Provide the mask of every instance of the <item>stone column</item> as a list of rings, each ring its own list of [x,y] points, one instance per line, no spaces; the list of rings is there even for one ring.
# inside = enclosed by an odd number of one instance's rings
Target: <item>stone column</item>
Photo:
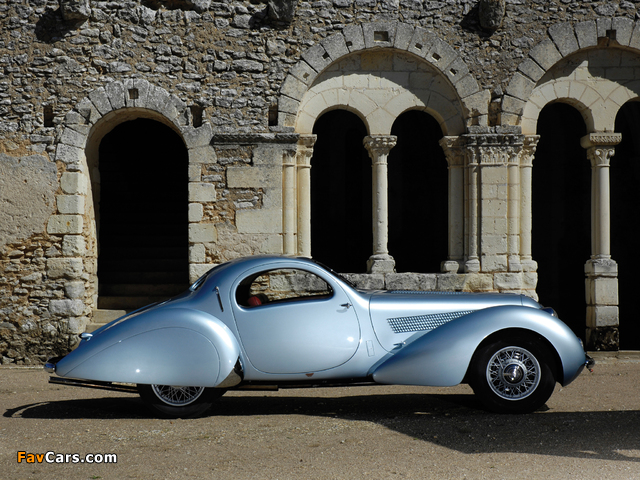
[[[622,140],[620,133],[590,133],[581,139],[581,145],[585,148],[592,167],[592,255],[585,265],[587,306],[587,338],[588,348],[600,350],[617,350],[619,346],[619,323],[617,263],[611,259],[610,244],[610,186],[609,175],[610,159],[615,153],[615,146]]]
[[[372,160],[373,176],[372,174],[373,192],[373,254],[367,262],[368,273],[390,273],[395,271],[395,261],[388,253],[388,182],[387,171],[388,167],[387,160],[389,152],[396,145],[397,137],[393,136],[376,135],[365,137],[363,142]]]
[[[479,157],[478,152],[469,148],[466,152],[465,181],[467,196],[465,204],[465,228],[466,254],[467,252],[464,270],[467,273],[476,273],[480,271],[478,236],[479,221],[478,186]]]
[[[311,180],[310,176],[311,162],[311,158],[313,154],[313,147],[317,139],[316,135],[306,134],[308,135],[301,135],[298,142],[297,165],[297,238],[297,253],[302,256],[311,257]]]
[[[296,206],[297,202],[296,195],[296,151],[287,150],[283,154],[283,251],[285,255],[296,255],[296,232],[297,228],[296,215]]]
[[[464,268],[464,204],[465,200],[464,149],[464,137],[443,137],[440,141],[448,163],[448,222],[449,226],[448,233],[448,259],[441,264],[441,271],[449,273],[456,273]]]
[[[521,272],[519,244],[519,207],[520,201],[519,156],[523,146],[524,136],[509,127],[485,128],[483,132],[480,128],[475,133],[466,135],[466,164],[468,192],[468,209],[466,213],[468,217],[468,255],[464,271],[471,273],[482,271],[483,273],[512,272]],[[509,289],[516,288],[511,281]]]
[[[537,264],[532,257],[532,168],[534,155],[540,138],[539,136],[525,136],[523,148],[520,154],[520,186],[521,192],[520,215],[520,261],[523,271],[528,272],[533,272],[537,271]]]

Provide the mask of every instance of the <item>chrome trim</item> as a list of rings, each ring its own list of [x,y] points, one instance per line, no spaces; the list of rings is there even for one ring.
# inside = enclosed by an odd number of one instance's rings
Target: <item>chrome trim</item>
[[[111,390],[132,393],[138,393],[137,387],[131,384],[107,382],[95,381],[78,379],[57,377],[49,377],[49,383],[70,386],[74,386],[98,389]]]

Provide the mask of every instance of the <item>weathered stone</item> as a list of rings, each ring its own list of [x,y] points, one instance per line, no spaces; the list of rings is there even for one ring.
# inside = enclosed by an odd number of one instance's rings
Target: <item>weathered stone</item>
[[[208,183],[203,183],[193,182],[189,184],[189,202],[215,202],[217,198],[216,190],[215,185]]]
[[[55,212],[55,193],[57,189],[57,173],[56,166],[44,157],[38,156],[30,156],[17,159],[0,153],[0,247],[10,242],[25,239],[35,233],[43,232],[49,216]]]
[[[297,0],[268,0],[268,12],[269,18],[277,21],[288,22],[292,22],[294,17],[295,11],[297,4]]]
[[[81,257],[85,255],[86,251],[86,243],[84,237],[80,235],[65,235],[63,238],[62,248],[62,252],[63,256],[68,257]]]
[[[505,0],[480,0],[479,5],[479,18],[481,27],[486,30],[491,31],[495,31],[501,26],[506,10],[506,4]]]
[[[51,300],[49,309],[51,314],[57,316],[79,316],[83,314],[85,306],[83,301],[78,299],[74,300],[68,299],[62,300]]]
[[[84,270],[83,263],[81,258],[51,258],[47,260],[47,273],[48,277],[53,279],[64,278],[75,279],[80,278]]]
[[[47,223],[47,233],[52,234],[80,234],[83,230],[83,217],[80,215],[55,215],[50,217]]]
[[[90,3],[89,0],[60,0],[60,7],[64,20],[71,22],[81,22],[85,21],[90,17],[91,13]]]

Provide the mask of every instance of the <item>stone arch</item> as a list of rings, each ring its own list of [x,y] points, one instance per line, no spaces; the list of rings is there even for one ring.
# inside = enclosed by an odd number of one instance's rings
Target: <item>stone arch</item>
[[[358,114],[365,122],[371,134],[388,134],[394,119],[408,109],[422,108],[438,119],[446,135],[460,135],[470,125],[487,125],[489,100],[488,92],[482,91],[463,60],[451,46],[428,30],[399,22],[376,22],[359,25],[353,25],[313,46],[302,54],[302,58],[289,72],[282,86],[279,99],[279,125],[286,127],[294,127],[297,133],[310,134],[315,120],[323,113],[333,108],[343,108]],[[383,74],[375,80],[385,83],[379,90],[394,91],[387,99],[369,92],[367,86],[372,87],[367,78],[357,78],[372,70],[359,63],[363,59],[370,60],[372,53],[380,59],[401,62],[414,62],[418,67],[415,79]],[[421,74],[431,76],[425,86],[425,78],[419,78]]]
[[[531,50],[512,78],[503,98],[501,124],[506,125],[521,125],[522,133],[529,135],[535,133],[540,112],[548,103],[559,102],[569,103],[579,110],[586,123],[587,133],[579,142],[586,151],[585,159],[591,163],[591,253],[584,266],[586,277],[586,306],[587,344],[589,348],[605,350],[618,347],[619,304],[618,293],[618,264],[611,254],[611,205],[610,162],[622,137],[615,131],[615,120],[624,103],[640,99],[640,85],[635,70],[640,54],[640,23],[624,17],[592,19],[575,24],[561,23],[549,27],[548,36]]]
[[[177,96],[145,80],[129,79],[122,81],[114,81],[91,92],[83,99],[65,116],[62,132],[56,149],[55,160],[66,165],[60,181],[64,193],[75,198],[73,213],[77,216],[72,228],[54,233],[66,234],[62,242],[74,242],[77,259],[82,262],[94,285],[93,308],[97,305],[96,289],[97,241],[96,215],[94,200],[99,184],[97,165],[98,148],[103,137],[120,123],[139,118],[147,118],[163,123],[176,132],[185,144],[190,163],[201,163],[200,159],[210,155],[212,133],[210,124],[206,123],[196,128],[191,125],[191,112],[188,106]],[[189,182],[190,199],[207,194],[200,187],[197,182]],[[71,212],[63,211],[59,204],[57,214],[61,217]]]
[[[627,101],[640,95],[640,82],[633,79],[633,73],[625,75],[625,70],[630,71],[630,59],[640,54],[640,24],[626,17],[600,18],[575,24],[561,23],[550,26],[547,37],[532,48],[527,57],[519,66],[506,89],[502,104],[501,125],[521,125],[524,135],[534,135],[538,115],[546,104],[553,101],[563,101],[571,104],[581,112],[589,131],[611,132],[614,128],[615,117],[620,107]]]

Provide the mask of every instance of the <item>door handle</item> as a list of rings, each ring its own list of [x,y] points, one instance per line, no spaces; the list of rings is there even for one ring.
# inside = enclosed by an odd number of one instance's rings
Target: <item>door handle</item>
[[[340,305],[342,306],[340,307],[343,307],[347,309],[351,307],[353,305],[350,303],[345,303]]]

